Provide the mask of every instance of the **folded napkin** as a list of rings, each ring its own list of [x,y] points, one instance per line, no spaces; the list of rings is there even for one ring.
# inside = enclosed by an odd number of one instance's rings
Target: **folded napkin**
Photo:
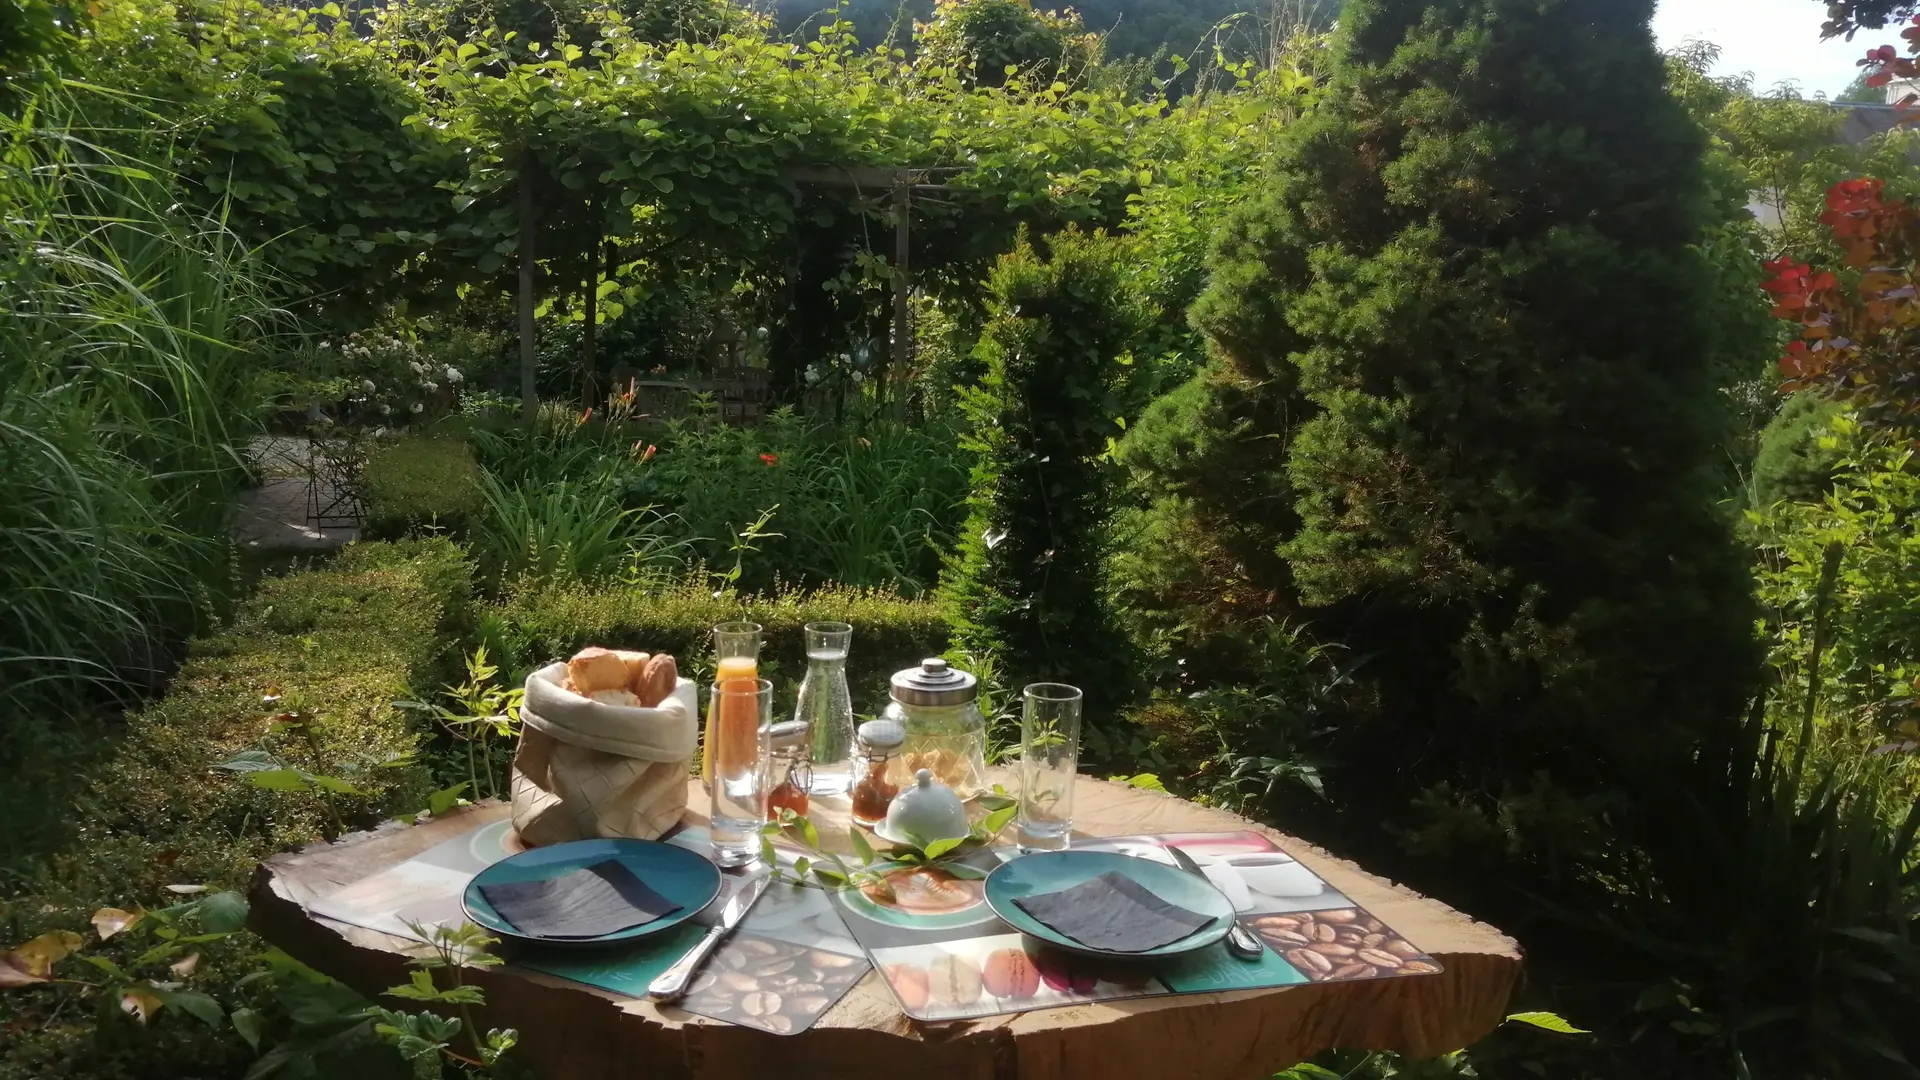
[[[618,861],[608,860],[548,879],[481,885],[480,892],[500,916],[526,935],[547,938],[597,938],[636,927],[678,910],[681,906],[653,891]]]
[[[1217,921],[1214,917],[1168,903],[1118,871],[1110,871],[1063,890],[1014,898],[1013,903],[1038,921],[1069,938],[1092,948],[1116,952],[1144,952],[1176,942]]]

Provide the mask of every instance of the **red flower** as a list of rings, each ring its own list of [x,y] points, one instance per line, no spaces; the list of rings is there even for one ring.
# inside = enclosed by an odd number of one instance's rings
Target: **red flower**
[[[767,466],[770,467],[777,465],[778,459],[777,455],[772,453],[761,453],[758,458]]]
[[[644,464],[652,459],[658,449],[654,444],[645,444],[643,449],[643,441],[637,440],[631,448],[631,454],[638,463]]]
[[[589,422],[593,413],[593,408],[589,407],[581,413],[576,422],[576,426],[582,426]]]

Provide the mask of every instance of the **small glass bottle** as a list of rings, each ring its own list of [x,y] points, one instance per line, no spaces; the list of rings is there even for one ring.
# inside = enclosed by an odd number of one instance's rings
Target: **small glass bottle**
[[[789,809],[798,815],[807,815],[809,807],[810,766],[808,760],[808,740],[809,724],[802,719],[774,724],[770,730],[772,774],[769,778],[773,785],[768,797],[769,818],[776,817],[781,809]]]
[[[905,741],[906,732],[898,722],[887,720],[873,720],[859,725],[856,759],[856,772],[860,775],[851,788],[851,815],[858,824],[871,828],[885,820],[889,808],[900,789],[888,777],[890,759]]]
[[[811,793],[817,795],[841,795],[848,791],[853,780],[854,720],[846,669],[852,634],[851,624],[832,622],[814,622],[804,625],[808,669],[798,694],[794,719],[810,724]]]

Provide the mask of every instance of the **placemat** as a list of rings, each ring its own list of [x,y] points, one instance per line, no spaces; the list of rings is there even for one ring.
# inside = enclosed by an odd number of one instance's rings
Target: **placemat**
[[[708,962],[679,1007],[697,1014],[782,1035],[806,1030],[865,975],[870,965],[824,891],[775,882]],[[429,931],[465,922],[460,898],[473,874],[512,853],[505,847],[511,824],[504,819],[450,839],[402,863],[331,893],[308,907],[312,914],[404,937],[415,937],[409,922]],[[629,996],[643,997],[651,980],[668,968],[709,929],[739,879],[724,876],[722,897],[678,927],[613,950],[588,947],[560,949],[521,948],[508,950],[509,966],[530,969]],[[690,826],[668,841],[705,855],[711,850],[705,829]]]
[[[1258,962],[1237,960],[1220,943],[1177,957],[1153,960],[1103,960],[1048,947],[1006,925],[986,904],[983,882],[927,868],[900,868],[887,876],[894,895],[889,901],[859,889],[833,894],[850,933],[864,948],[906,1013],[919,1020],[943,1021],[1118,999],[1439,973],[1442,966],[1259,833],[1237,832],[1118,837],[1075,841],[1073,849],[1113,851],[1173,864],[1167,845],[1176,845],[1200,862],[1209,877],[1235,905],[1240,920],[1269,946]],[[964,860],[987,871],[1012,852],[993,848]]]

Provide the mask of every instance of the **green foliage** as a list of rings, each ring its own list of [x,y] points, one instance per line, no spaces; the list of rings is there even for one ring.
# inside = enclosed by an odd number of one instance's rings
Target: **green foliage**
[[[720,622],[745,619],[762,625],[761,674],[792,692],[806,668],[802,626],[810,621],[841,621],[855,627],[847,674],[858,701],[884,701],[889,675],[946,651],[949,629],[933,603],[905,599],[887,590],[831,587],[809,592],[788,590],[761,596],[718,594],[699,581],[654,590],[559,585],[518,589],[482,623],[483,635],[510,675],[523,675],[529,668],[568,656],[589,644],[669,653],[677,657],[682,676],[700,681],[712,672],[711,628]]]
[[[1617,908],[1597,920],[1645,975],[1672,980],[1649,988],[1635,1005],[1648,1021],[1665,1022],[1675,1057],[1692,1059],[1696,1076],[1707,1070],[1735,1075],[1913,1075],[1912,1057],[1920,1048],[1907,1024],[1920,966],[1910,902],[1920,810],[1879,803],[1871,778],[1818,769],[1803,773],[1798,754],[1790,765],[1757,718],[1738,733],[1705,747],[1697,764],[1656,797],[1654,808],[1666,825],[1647,837],[1644,862],[1621,878]]]
[[[1915,682],[1920,673],[1912,648],[1920,635],[1920,535],[1915,535],[1915,510],[1920,507],[1920,481],[1911,447],[1866,434],[1851,420],[1841,415],[1819,439],[1820,451],[1836,458],[1830,490],[1817,500],[1761,505],[1747,515],[1760,552],[1755,577],[1771,643],[1769,659],[1777,683],[1776,716],[1779,728],[1794,733],[1810,718],[1814,743],[1803,751],[1813,760],[1856,769],[1875,750],[1918,740]],[[1905,793],[1915,792],[1915,764],[1908,753],[1886,761]]]
[[[447,196],[435,188],[458,164],[458,155],[432,126],[409,122],[422,103],[348,21],[260,0],[120,0],[102,5],[75,64],[80,78],[122,92],[121,126],[106,138],[170,156],[196,204],[227,218],[250,247],[264,248],[281,274],[332,309],[374,302],[405,259],[436,241],[450,214]]]
[[[547,580],[601,581],[624,573],[643,579],[677,562],[674,544],[664,533],[659,516],[649,508],[623,508],[609,475],[605,471],[577,481],[561,481],[542,487],[508,486],[489,473],[482,475],[479,485],[484,507],[473,532],[472,549],[485,580],[497,583],[528,577]]]
[[[966,75],[984,86],[1000,86],[1013,77],[1022,76],[1040,82],[1075,79],[1088,65],[1094,56],[1094,41],[1071,10],[1064,16],[1035,9],[1028,0],[936,0],[931,22],[918,28],[917,43],[922,55],[937,65]]]
[[[436,540],[351,545],[326,566],[266,579],[225,630],[195,642],[168,695],[128,717],[124,734],[75,805],[77,845],[24,879],[26,897],[9,909],[24,929],[83,924],[100,902],[151,907],[182,881],[229,889],[244,888],[260,859],[417,806],[428,785],[416,758],[417,736],[404,714],[390,704],[411,684],[443,678],[450,639],[464,628],[469,574],[458,549]],[[186,1037],[180,1025],[158,1025],[149,1039],[130,1042],[93,1026],[42,1022],[62,1012],[71,990],[56,985],[7,996],[8,1023],[24,1017],[7,1051],[10,1065],[58,1059],[64,1076],[128,1076],[129,1062],[169,1058],[239,1071],[247,1048],[236,1035]],[[359,795],[316,782],[300,792],[273,790],[248,783],[247,772],[216,768],[228,760],[265,764],[268,759],[308,777],[344,779]],[[240,951],[210,941],[202,971],[222,1008],[245,1002],[229,986]],[[222,917],[209,896],[199,901],[201,922]]]
[[[1799,393],[1788,398],[1761,433],[1751,479],[1752,501],[1756,508],[1767,508],[1780,501],[1820,502],[1827,498],[1841,454],[1834,437],[1833,422],[1844,410],[1814,393]]]
[[[1221,240],[1212,283],[1193,313],[1219,353],[1213,368],[1145,421],[1128,458],[1148,471],[1161,544],[1210,530],[1232,576],[1211,584],[1308,620],[1314,635],[1368,661],[1355,677],[1362,704],[1340,723],[1338,758],[1367,763],[1365,782],[1326,781],[1348,817],[1408,823],[1415,793],[1443,782],[1449,827],[1405,834],[1420,849],[1458,861],[1477,853],[1503,867],[1489,894],[1541,878],[1578,889],[1558,868],[1594,852],[1593,815],[1631,830],[1633,789],[1685,760],[1694,741],[1737,715],[1755,674],[1740,561],[1715,507],[1714,441],[1724,429],[1700,313],[1700,136],[1668,94],[1641,3],[1380,0],[1349,5],[1336,38],[1333,81],[1323,106],[1287,127],[1269,189],[1238,213]],[[1182,580],[1205,588],[1206,571],[1188,560]],[[1167,525],[1165,514],[1193,515],[1185,530]]]
[[[1017,684],[1042,679],[1079,684],[1098,705],[1110,705],[1125,696],[1133,669],[1102,592],[1102,563],[1118,478],[1109,452],[1126,416],[1133,347],[1153,315],[1125,272],[1131,245],[1101,233],[1067,231],[1048,238],[1044,255],[1025,242],[1001,260],[989,283],[988,321],[978,351],[986,373],[961,399],[971,426],[964,445],[976,455],[968,516],[942,597],[955,627],[955,645],[969,652],[992,654]]]
[[[88,144],[98,98],[48,91],[20,118],[0,118],[0,300],[9,312],[0,325],[0,598],[0,676],[17,708],[31,715],[46,703],[151,684],[168,665],[167,652],[199,624],[227,577],[225,524],[233,495],[244,481],[244,443],[258,428],[257,398],[247,356],[272,312],[259,289],[263,272],[221,223],[180,208],[156,166],[102,153]]]
[[[366,458],[361,478],[361,494],[366,503],[361,534],[370,539],[391,539],[422,531],[443,530],[456,536],[465,535],[485,505],[480,488],[481,474],[470,444],[460,438],[442,435],[405,436],[376,447]]]

